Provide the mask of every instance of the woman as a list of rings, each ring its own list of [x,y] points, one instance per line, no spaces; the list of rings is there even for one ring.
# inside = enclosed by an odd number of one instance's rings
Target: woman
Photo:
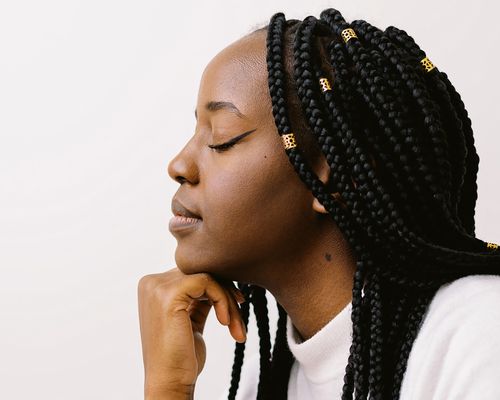
[[[477,195],[476,178],[479,158],[475,150],[471,124],[459,95],[444,73],[438,69],[405,31],[389,26],[384,32],[360,19],[348,24],[337,10],[326,9],[317,17],[287,21],[282,13],[275,14],[268,25],[236,41],[213,58],[202,75],[195,114],[197,121],[195,134],[168,166],[169,175],[181,184],[172,202],[171,233],[177,238],[176,269],[143,277],[139,283],[139,306],[145,373],[145,399],[192,399],[196,382],[205,362],[204,323],[213,304],[219,323],[227,325],[236,342],[234,369],[226,396],[231,399],[457,399],[499,399],[495,377],[500,376],[500,258],[497,245],[475,238],[474,211]],[[260,354],[240,383],[250,303],[254,307],[260,338]],[[271,348],[265,291],[275,296],[280,314],[275,342]]]

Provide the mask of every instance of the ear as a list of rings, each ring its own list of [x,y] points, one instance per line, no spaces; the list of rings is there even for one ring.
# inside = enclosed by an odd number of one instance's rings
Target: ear
[[[320,213],[327,214],[328,212],[324,207],[315,196],[313,199],[313,201],[312,206],[315,211]]]

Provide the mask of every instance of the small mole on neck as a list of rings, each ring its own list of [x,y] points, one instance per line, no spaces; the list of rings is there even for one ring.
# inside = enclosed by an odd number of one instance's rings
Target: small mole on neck
[[[331,257],[332,258],[330,253],[325,253],[325,258],[327,261],[331,261]]]

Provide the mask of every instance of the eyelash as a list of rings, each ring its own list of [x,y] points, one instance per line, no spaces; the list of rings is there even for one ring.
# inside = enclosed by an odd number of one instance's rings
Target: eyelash
[[[249,134],[256,130],[256,128],[251,130],[237,136],[224,143],[216,145],[208,145],[208,147],[218,153],[224,152],[225,151],[232,147],[237,143],[243,138]]]
[[[231,147],[234,146],[235,142],[231,143],[232,142],[227,142],[222,144],[216,145],[208,145],[209,148],[217,152],[221,152],[225,151]]]

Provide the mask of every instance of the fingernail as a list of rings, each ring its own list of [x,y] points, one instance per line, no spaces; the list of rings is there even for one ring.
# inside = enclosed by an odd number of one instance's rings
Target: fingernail
[[[242,292],[237,289],[235,289],[234,292],[236,296],[239,303],[242,303],[246,301],[245,297]]]

